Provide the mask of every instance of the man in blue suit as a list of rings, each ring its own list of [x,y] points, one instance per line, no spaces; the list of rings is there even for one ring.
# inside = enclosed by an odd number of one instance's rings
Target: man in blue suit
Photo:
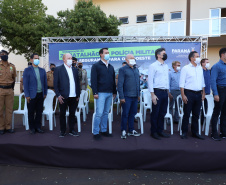
[[[80,83],[78,75],[78,70],[73,66],[72,65],[72,58],[71,54],[67,53],[63,55],[63,64],[55,68],[54,73],[54,88],[55,92],[60,104],[59,103],[60,109],[60,136],[58,137],[64,137],[66,134],[66,110],[68,106],[69,108],[69,135],[75,136],[79,136],[77,132],[75,132],[75,112],[78,104],[80,93]]]
[[[40,133],[44,133],[44,132],[41,128],[41,120],[43,109],[43,103],[45,98],[47,94],[47,79],[45,70],[42,68],[38,67],[39,63],[39,54],[35,53],[31,55],[32,66],[30,66],[24,70],[23,77],[24,90],[25,96],[27,100],[28,114],[29,126],[30,130],[30,134],[35,134],[36,132]]]

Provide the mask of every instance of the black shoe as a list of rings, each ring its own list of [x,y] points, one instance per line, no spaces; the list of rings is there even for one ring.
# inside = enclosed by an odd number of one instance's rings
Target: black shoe
[[[226,138],[226,134],[222,134],[221,132],[220,136],[223,140],[224,139]]]
[[[165,138],[169,138],[170,136],[170,135],[163,132],[157,134],[160,135],[158,136]]]
[[[45,132],[41,129],[39,128],[35,130],[37,131],[36,132],[40,133],[44,133]]]
[[[97,135],[93,135],[94,140],[98,140],[97,141],[102,139],[100,134],[95,134]]]
[[[110,134],[107,132],[100,132],[101,135],[105,137],[112,137],[112,134]]]
[[[5,130],[0,130],[0,135],[3,135],[5,132]]]
[[[187,137],[187,133],[182,133],[181,138],[182,139],[189,139]]]
[[[30,132],[31,135],[34,135],[36,133],[35,129],[31,129]]]
[[[6,132],[9,133],[14,133],[16,132],[12,129],[7,129]]]
[[[161,140],[161,139],[157,133],[153,133],[152,135],[151,133],[151,137],[157,140]]]
[[[69,136],[70,135],[78,137],[80,135],[78,133],[73,130],[69,132]]]
[[[66,134],[65,132],[60,132],[60,133],[59,137],[63,137],[67,135]]]
[[[193,133],[192,136],[193,137],[198,139],[205,140],[205,138],[197,133]]]
[[[221,141],[221,139],[217,133],[213,133],[212,132],[211,137],[214,141]]]

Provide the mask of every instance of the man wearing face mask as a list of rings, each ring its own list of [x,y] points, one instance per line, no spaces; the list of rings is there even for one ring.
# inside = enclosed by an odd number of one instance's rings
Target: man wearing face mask
[[[215,64],[214,64],[211,70],[211,87],[213,92],[214,100],[214,108],[211,121],[212,130],[212,134],[211,135],[212,139],[216,141],[221,141],[220,137],[225,140],[226,136],[226,48],[222,48],[219,50],[219,54],[220,60]],[[220,116],[220,136],[219,138],[217,127],[217,123],[219,118],[219,114]]]
[[[1,58],[0,65],[0,133],[1,135],[5,133],[5,132],[10,133],[14,133],[14,131],[11,126],[12,118],[13,107],[14,99],[14,89],[16,74],[16,69],[14,65],[8,62],[8,52],[4,50],[3,49],[0,53]],[[5,108],[5,115],[4,112],[4,106]]]
[[[79,136],[79,135],[75,130],[75,111],[76,111],[80,95],[80,84],[78,74],[78,70],[73,66],[72,65],[72,58],[71,54],[67,53],[63,55],[63,64],[55,68],[54,73],[54,86],[55,92],[59,102],[60,110],[60,133],[59,137],[63,137],[66,136],[66,111],[68,107],[69,109],[69,119],[68,123],[69,127],[69,135],[74,136]]]
[[[136,63],[134,56],[131,54],[126,55],[126,60],[127,64],[123,67],[119,69],[118,86],[118,90],[121,106],[122,104],[122,108],[121,127],[121,131],[122,133],[121,138],[124,139],[126,138],[126,132],[128,136],[140,136],[140,135],[134,128],[134,122],[135,116],[137,113],[138,102],[140,95],[139,74],[139,70],[135,67]],[[128,130],[127,128],[127,121],[128,122]]]
[[[109,62],[110,57],[109,54],[108,48],[103,48],[99,50],[100,58],[101,58],[99,62],[95,63],[92,67],[91,72],[91,86],[93,93],[94,97],[96,100],[96,114],[94,120],[93,138],[96,140],[100,140],[101,139],[101,135],[105,137],[108,137],[112,135],[107,132],[107,128],[108,116],[111,106],[113,97],[115,98],[117,93],[116,89],[115,78],[115,73],[114,68]]]
[[[87,72],[86,70],[82,68],[83,66],[83,64],[80,60],[78,63],[78,73],[81,78],[79,78],[80,82],[80,89],[82,90],[86,90],[87,88],[88,83]]]
[[[39,67],[38,66],[40,62],[39,59],[39,54],[35,53],[31,55],[32,66],[29,67],[24,70],[23,77],[24,91],[26,99],[27,99],[28,117],[29,124],[30,134],[40,133],[44,133],[44,132],[41,128],[41,119],[43,110],[43,106],[44,100],[47,94],[47,80],[46,73],[44,69]]]
[[[203,69],[203,73],[205,82],[205,94],[208,95],[210,94],[210,71],[209,69],[210,65],[209,60],[206,58],[205,58],[200,61],[202,62],[200,62]],[[201,122],[203,125],[204,117],[203,111],[202,109],[201,111]],[[204,100],[205,112],[207,112],[207,102],[206,97]],[[203,107],[201,108],[203,109]]]
[[[168,100],[169,81],[168,74],[168,70],[169,72],[168,65],[164,62],[167,58],[167,54],[166,53],[165,48],[160,48],[155,51],[156,62],[155,62],[149,66],[148,77],[148,87],[151,94],[152,99],[152,103],[151,122],[151,136],[155,139],[160,140],[162,136],[162,138],[168,138],[171,136],[163,132],[164,127],[164,118],[167,112]]]
[[[181,71],[180,82],[180,86],[182,99],[184,103],[184,113],[182,123],[182,134],[181,138],[183,139],[187,139],[187,136],[189,120],[191,112],[192,112],[192,122],[191,127],[192,137],[203,140],[205,138],[198,134],[198,122],[200,113],[200,109],[202,104],[202,100],[206,99],[205,98],[205,85],[203,73],[203,70],[200,64],[201,59],[200,58],[198,52],[194,51],[191,51],[188,57],[189,61],[190,59],[190,64],[184,66],[182,70]]]
[[[173,70],[169,72],[169,93],[170,103],[169,110],[171,115],[172,115],[174,123],[178,123],[179,117],[178,115],[177,104],[176,100],[178,95],[180,95],[180,89],[179,85],[180,75],[180,69],[181,63],[178,61],[174,61],[172,64],[172,66]],[[175,112],[173,116],[173,106],[175,102]]]
[[[49,71],[46,73],[47,77],[47,81],[48,89],[50,89],[54,91],[54,71],[56,66],[54,65],[56,64],[51,63],[50,66],[50,71]]]

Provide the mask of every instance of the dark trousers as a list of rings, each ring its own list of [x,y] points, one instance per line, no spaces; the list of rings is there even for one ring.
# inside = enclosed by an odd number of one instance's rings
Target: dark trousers
[[[215,104],[212,116],[211,124],[212,126],[212,133],[217,133],[217,124],[219,116],[221,113],[220,120],[220,132],[226,135],[226,87],[218,87],[218,93],[220,100],[219,102],[214,101],[214,105]]]
[[[127,120],[128,122],[128,131],[131,132],[134,130],[134,118],[137,113],[138,99],[137,97],[125,97],[125,102],[126,103],[122,104],[122,108],[123,112],[122,110],[121,126],[121,130],[123,130],[127,131]]]
[[[150,123],[151,121],[151,134],[157,133],[161,133],[163,131],[164,127],[164,118],[167,112],[168,100],[168,94],[166,90],[164,90],[154,89],[154,92],[157,97],[158,97],[157,103],[155,106],[152,102],[152,109]]]
[[[202,96],[201,92],[197,93],[192,92],[185,89],[184,91],[185,95],[187,98],[188,99],[187,104],[184,104],[184,113],[182,123],[182,133],[186,133],[188,132],[188,128],[189,120],[191,112],[192,112],[192,119],[191,130],[193,134],[199,133],[198,132],[198,123],[200,112],[201,107],[202,103]]]
[[[30,100],[30,103],[27,103],[28,112],[29,128],[31,130],[36,129],[40,129],[41,127],[41,121],[43,109],[43,101],[44,103],[43,93],[41,92],[42,93],[37,93],[36,97]]]
[[[60,128],[61,132],[66,132],[66,111],[69,106],[69,122],[68,120],[69,126],[69,131],[73,131],[75,126],[75,113],[78,103],[77,98],[75,97],[70,97],[66,99],[63,99],[64,103],[63,104],[59,104],[60,108]]]

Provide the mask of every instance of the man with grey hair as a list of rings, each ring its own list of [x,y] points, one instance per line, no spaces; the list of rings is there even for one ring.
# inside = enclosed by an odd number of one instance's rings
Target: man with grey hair
[[[65,63],[55,68],[54,73],[54,88],[56,95],[58,98],[60,109],[60,137],[64,137],[66,134],[66,110],[68,106],[69,108],[69,134],[73,136],[79,136],[77,132],[75,132],[75,112],[78,104],[80,93],[80,84],[78,74],[78,70],[73,66],[72,65],[72,58],[71,54],[67,53],[63,55],[63,62]]]
[[[137,112],[138,100],[139,100],[140,92],[139,72],[137,68],[136,67],[136,62],[134,57],[131,53],[126,56],[126,60],[127,64],[123,67],[119,69],[118,84],[118,91],[120,100],[122,107],[121,129],[122,133],[121,138],[124,139],[126,138],[127,124],[128,121],[128,136],[140,136],[140,134],[135,130],[134,129],[134,118]]]

